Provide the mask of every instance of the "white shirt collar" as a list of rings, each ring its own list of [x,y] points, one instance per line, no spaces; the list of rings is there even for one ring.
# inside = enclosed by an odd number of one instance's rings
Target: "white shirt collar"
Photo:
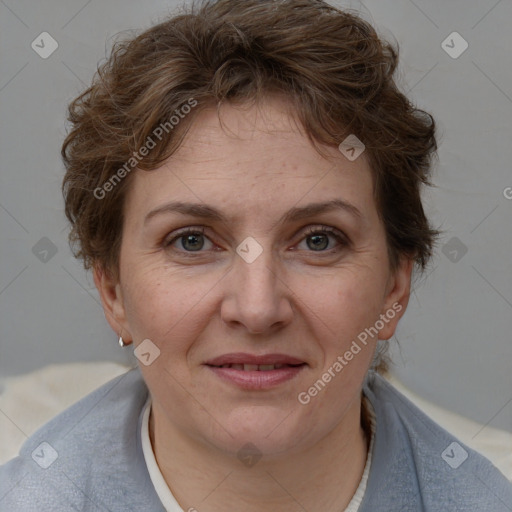
[[[155,456],[153,451],[149,434],[149,419],[151,407],[151,398],[150,394],[144,408],[141,429],[141,440],[144,457],[150,477],[156,492],[166,512],[184,512],[180,506],[171,492],[164,478],[156,461]]]

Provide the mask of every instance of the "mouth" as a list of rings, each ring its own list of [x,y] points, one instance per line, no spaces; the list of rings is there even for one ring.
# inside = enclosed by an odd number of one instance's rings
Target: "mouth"
[[[227,364],[219,365],[207,365],[217,368],[230,368],[235,370],[244,371],[267,371],[278,370],[284,368],[290,367],[294,368],[306,365],[306,363],[294,364],[283,364],[279,363],[273,364],[260,364],[262,365],[254,364],[239,364],[237,363],[231,364]]]
[[[223,355],[208,361],[204,364],[221,380],[244,390],[263,390],[273,388],[290,380],[296,376],[309,365],[298,358],[283,354],[269,354],[260,356],[242,353]]]
[[[287,354],[273,353],[259,355],[239,352],[240,353],[232,353],[221,355],[207,361],[205,364],[209,366],[222,367],[236,367],[236,369],[244,369],[246,366],[248,370],[256,371],[256,367],[261,368],[263,372],[266,368],[273,369],[285,366],[296,366],[306,364],[304,360]]]

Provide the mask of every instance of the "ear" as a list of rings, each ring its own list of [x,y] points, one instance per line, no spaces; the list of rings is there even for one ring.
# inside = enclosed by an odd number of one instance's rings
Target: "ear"
[[[99,293],[103,307],[105,316],[111,327],[118,336],[122,336],[125,343],[129,344],[132,340],[126,319],[124,303],[119,279],[114,278],[112,274],[100,265],[95,265],[93,272],[94,281]]]
[[[393,336],[399,321],[405,312],[409,301],[411,284],[411,279],[414,263],[413,259],[404,256],[400,258],[399,264],[397,268],[389,277],[384,303],[380,318],[383,322],[384,326],[379,332],[379,339],[386,340]]]

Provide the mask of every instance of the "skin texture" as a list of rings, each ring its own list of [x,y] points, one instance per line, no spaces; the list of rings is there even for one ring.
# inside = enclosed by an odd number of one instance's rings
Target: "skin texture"
[[[153,401],[150,423],[152,445],[162,474],[182,508],[204,512],[230,509],[250,511],[343,510],[359,485],[367,455],[368,440],[361,426],[361,389],[378,340],[373,339],[305,406],[296,397],[312,386],[362,332],[398,303],[402,310],[386,323],[378,337],[385,340],[392,336],[409,299],[412,260],[403,258],[396,273],[391,272],[384,228],[376,210],[371,173],[364,153],[352,163],[335,148],[328,148],[330,159],[321,158],[291,118],[284,98],[270,97],[259,105],[237,107],[227,104],[221,108],[222,127],[215,109],[202,111],[178,151],[160,169],[134,172],[126,203],[118,282],[97,266],[94,275],[110,326],[135,346],[149,338],[161,352],[150,366],[139,365]],[[204,363],[211,358],[236,351],[254,354],[284,353],[306,361],[307,367],[291,380],[265,391],[246,391],[219,379]],[[172,201],[207,204],[219,210],[226,218],[224,222],[170,212],[155,214],[145,223],[148,213]],[[360,210],[360,218],[344,210],[334,210],[291,221],[280,219],[293,208],[340,198]],[[264,251],[250,264],[236,253],[237,246],[249,235],[257,241]],[[253,467],[245,466],[236,455],[250,441],[263,456]],[[183,227],[203,228],[205,233],[184,246],[176,231]],[[322,225],[341,233],[344,243],[322,229]],[[316,236],[306,233],[310,227],[319,232]]]

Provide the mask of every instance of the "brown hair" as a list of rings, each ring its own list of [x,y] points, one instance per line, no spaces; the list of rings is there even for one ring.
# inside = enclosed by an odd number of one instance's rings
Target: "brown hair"
[[[337,147],[349,134],[354,134],[364,143],[374,177],[374,192],[377,206],[385,227],[391,263],[394,269],[401,255],[413,258],[421,269],[425,268],[438,232],[430,228],[420,198],[421,184],[428,184],[432,159],[436,152],[435,123],[431,115],[415,107],[398,89],[393,77],[398,63],[398,47],[380,39],[371,25],[354,13],[340,10],[320,0],[204,0],[192,4],[189,11],[175,16],[132,39],[116,43],[108,60],[99,68],[91,86],[70,104],[69,111],[71,130],[62,147],[62,154],[67,171],[63,183],[66,214],[72,225],[70,241],[87,269],[96,264],[117,275],[123,220],[123,206],[132,167],[148,170],[156,168],[177,149],[191,124],[202,109],[225,102],[245,103],[265,100],[265,96],[275,92],[285,95],[309,139],[322,155],[321,144]],[[157,144],[139,161],[139,151],[161,126],[167,126]],[[183,117],[184,105],[196,105]],[[178,124],[170,123],[172,115],[181,117]]]

